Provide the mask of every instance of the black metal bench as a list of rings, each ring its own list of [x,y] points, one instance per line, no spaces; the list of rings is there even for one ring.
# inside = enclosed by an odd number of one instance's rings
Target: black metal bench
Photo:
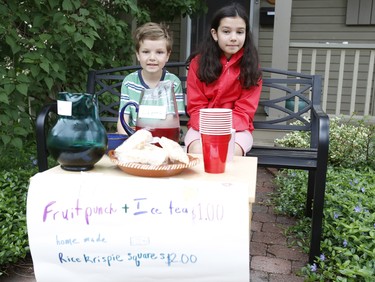
[[[263,92],[258,113],[254,122],[255,130],[276,131],[281,132],[308,131],[311,136],[309,148],[302,149],[278,147],[273,145],[269,146],[262,146],[254,145],[252,149],[246,156],[258,157],[258,165],[263,167],[286,168],[308,170],[308,186],[306,206],[306,216],[312,217],[311,241],[309,259],[311,263],[320,253],[320,243],[322,231],[322,223],[328,153],[329,129],[329,119],[320,106],[321,88],[321,77],[317,75],[311,75],[267,68],[263,68]],[[99,109],[102,122],[115,125],[117,121],[121,83],[126,74],[140,68],[140,66],[128,66],[111,69],[90,71],[88,75],[87,92],[97,94],[99,98]],[[39,171],[48,170],[48,152],[46,146],[46,124],[50,112],[56,113],[56,102],[44,107],[37,118],[36,126],[37,134],[37,147]],[[166,67],[170,71],[177,74],[185,72],[185,64],[181,62],[176,63],[168,63]],[[287,101],[297,99],[304,105],[300,108],[287,108]],[[179,75],[186,94],[186,74]],[[182,127],[186,125],[188,117],[180,117]]]
[[[293,72],[270,69],[263,69],[264,78],[263,81],[263,90],[272,92],[283,93],[282,97],[275,94],[275,98],[261,100],[259,106],[265,108],[274,114],[267,115],[265,119],[254,121],[255,130],[269,130],[286,132],[301,131],[305,131],[310,133],[310,144],[309,148],[289,148],[274,146],[254,146],[246,156],[258,157],[258,166],[265,167],[296,169],[308,170],[308,183],[305,215],[312,218],[309,262],[313,263],[315,257],[320,255],[320,243],[321,239],[324,201],[328,155],[329,135],[329,120],[328,116],[322,109],[320,104],[321,92],[321,76],[304,74]],[[289,99],[294,100],[296,96],[303,104],[302,108],[288,109],[286,106]],[[265,77],[267,73],[274,77]]]

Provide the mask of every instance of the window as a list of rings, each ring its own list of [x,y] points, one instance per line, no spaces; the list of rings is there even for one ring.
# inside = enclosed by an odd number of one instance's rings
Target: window
[[[348,25],[375,25],[375,0],[347,0],[347,4],[346,23]]]

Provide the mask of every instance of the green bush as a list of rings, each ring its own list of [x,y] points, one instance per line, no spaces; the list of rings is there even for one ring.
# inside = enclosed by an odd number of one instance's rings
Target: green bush
[[[29,250],[26,223],[26,200],[29,178],[31,175],[30,171],[26,171],[22,169],[12,169],[14,170],[0,172],[0,266],[4,266],[7,264],[17,262],[20,258],[24,258]],[[0,276],[2,272],[0,269]]]
[[[321,254],[312,265],[305,266],[301,271],[301,275],[305,276],[307,281],[375,281],[375,181],[374,158],[374,126],[366,125],[361,121],[355,124],[344,123],[338,119],[332,119],[330,126],[330,136],[329,165],[327,175],[324,210],[323,231],[321,246]],[[279,172],[275,179],[278,189],[274,196],[275,211],[279,213],[300,218],[296,225],[288,230],[289,234],[293,234],[297,239],[297,243],[307,252],[309,248],[309,239],[312,221],[304,216],[307,186],[307,172],[299,170],[284,170]],[[285,146],[296,145],[303,145],[306,139],[305,133],[289,135],[277,141]]]
[[[346,121],[342,118],[337,117],[330,119],[329,142],[329,156],[328,158],[329,164],[337,167],[350,168],[359,168],[369,166],[375,168],[375,125],[371,124],[366,124],[366,120],[364,119],[357,121]],[[283,138],[274,140],[276,144],[287,147],[306,148],[309,146],[310,142],[309,143],[310,134],[306,132],[293,132],[288,134]]]
[[[29,178],[37,172],[35,146],[34,142],[27,142],[23,149],[9,148],[9,152],[1,157],[0,164],[0,277],[7,264],[15,263],[26,256],[29,251],[26,221],[26,202],[29,180]]]
[[[321,244],[321,255],[314,264],[304,267],[301,272],[309,281],[375,281],[375,201],[375,171],[371,169],[366,169],[359,171],[348,169],[331,167],[328,171],[323,224],[323,238]],[[287,231],[298,239],[296,243],[308,252],[311,222],[310,218],[304,218],[305,198],[307,186],[307,172],[294,170],[287,170],[277,176],[276,181],[279,190],[275,197],[275,211],[284,214],[300,218],[296,225]]]

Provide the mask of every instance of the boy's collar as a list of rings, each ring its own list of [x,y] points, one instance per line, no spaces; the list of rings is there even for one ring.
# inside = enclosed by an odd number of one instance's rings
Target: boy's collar
[[[142,69],[139,69],[138,71],[138,75],[140,82],[143,86],[144,87],[147,89],[151,88],[145,83],[145,82],[142,75]],[[160,81],[163,81],[165,79],[166,73],[167,72],[165,66],[162,71],[162,75],[160,79]]]

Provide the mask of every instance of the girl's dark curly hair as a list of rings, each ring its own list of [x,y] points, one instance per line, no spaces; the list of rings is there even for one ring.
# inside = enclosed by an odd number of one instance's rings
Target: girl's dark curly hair
[[[259,68],[259,60],[258,53],[254,44],[250,29],[249,20],[248,16],[244,8],[239,3],[233,3],[220,9],[214,14],[211,24],[210,30],[214,28],[217,32],[222,19],[228,17],[240,17],[245,21],[246,27],[246,36],[243,48],[244,48],[244,54],[240,63],[240,80],[244,89],[257,84],[262,74]],[[211,32],[209,31],[206,38],[197,51],[191,54],[187,60],[187,65],[189,65],[191,61],[195,56],[200,55],[199,60],[198,77],[202,82],[211,83],[219,77],[222,71],[222,66],[220,62],[222,51],[212,37]]]

